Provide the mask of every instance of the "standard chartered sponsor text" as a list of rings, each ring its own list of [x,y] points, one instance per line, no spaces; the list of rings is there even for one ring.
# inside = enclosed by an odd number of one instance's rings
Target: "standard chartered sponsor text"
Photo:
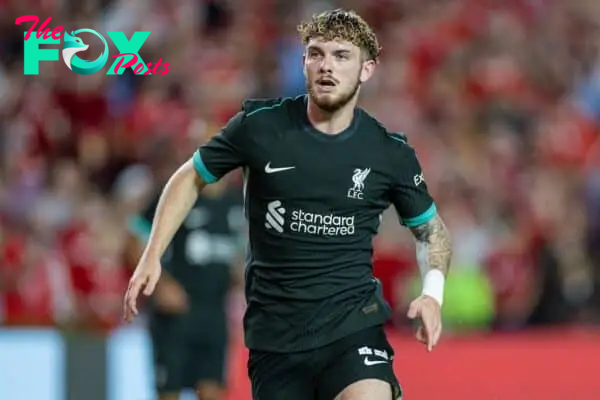
[[[331,236],[347,236],[355,234],[354,216],[340,216],[332,214],[323,214],[307,212],[300,209],[291,211],[290,229],[295,232],[314,235]]]

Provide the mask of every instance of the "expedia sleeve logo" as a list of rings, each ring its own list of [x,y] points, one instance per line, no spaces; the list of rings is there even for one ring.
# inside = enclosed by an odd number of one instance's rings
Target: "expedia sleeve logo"
[[[421,174],[414,175],[413,179],[414,185],[418,187],[419,185],[425,181],[423,174],[424,173],[419,173]]]
[[[265,219],[265,227],[276,231],[282,233],[287,230],[294,232],[318,236],[350,236],[355,234],[355,216],[341,216],[333,214],[323,214],[310,212],[300,209],[295,209],[287,212],[281,201],[277,200],[268,203]]]

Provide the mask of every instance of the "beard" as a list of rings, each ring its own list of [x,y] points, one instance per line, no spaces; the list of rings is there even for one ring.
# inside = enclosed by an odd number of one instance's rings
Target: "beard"
[[[321,109],[326,112],[332,113],[339,110],[351,101],[356,96],[360,86],[360,80],[358,75],[354,83],[349,90],[341,93],[318,94],[315,89],[316,83],[307,80],[306,82],[308,94],[313,102]]]

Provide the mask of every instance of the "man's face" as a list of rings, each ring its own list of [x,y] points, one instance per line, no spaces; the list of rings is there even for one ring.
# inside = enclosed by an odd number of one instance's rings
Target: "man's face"
[[[304,72],[309,96],[321,109],[331,112],[338,110],[348,103],[356,96],[361,83],[367,80],[371,76],[374,65],[374,61],[363,61],[360,48],[349,42],[340,40],[326,41],[316,38],[308,42],[304,58]]]

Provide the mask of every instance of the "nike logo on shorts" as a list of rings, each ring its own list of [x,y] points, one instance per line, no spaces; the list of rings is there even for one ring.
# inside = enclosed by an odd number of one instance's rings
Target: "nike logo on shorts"
[[[268,174],[270,174],[284,171],[293,169],[296,167],[294,166],[284,167],[272,168],[271,166],[271,162],[269,162],[265,167],[265,172]]]
[[[370,360],[366,355],[364,359],[364,364],[367,366],[371,366],[380,364],[384,364],[388,362],[384,360]]]

